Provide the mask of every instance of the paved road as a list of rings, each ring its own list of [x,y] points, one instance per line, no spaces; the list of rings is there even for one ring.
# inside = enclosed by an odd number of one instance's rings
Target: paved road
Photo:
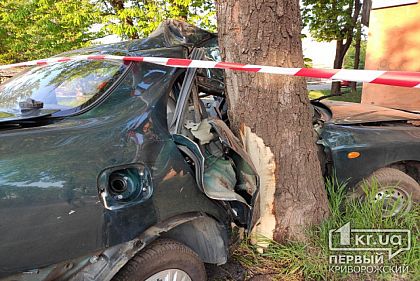
[[[307,86],[308,90],[316,91],[323,90],[330,90],[331,88],[331,84],[329,83],[314,84],[308,83]]]

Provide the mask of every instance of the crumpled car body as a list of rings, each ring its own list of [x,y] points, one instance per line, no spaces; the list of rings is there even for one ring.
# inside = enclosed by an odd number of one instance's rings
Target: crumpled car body
[[[410,112],[366,104],[332,101],[312,102],[315,110],[315,122],[319,137],[318,143],[322,146],[324,175],[337,177],[340,182],[347,183],[347,189],[352,189],[375,171],[387,167],[393,167],[406,173],[419,183],[420,181],[420,114],[416,112]],[[347,155],[352,152],[360,153],[360,157],[352,158]]]
[[[245,151],[224,122],[223,107],[220,92],[223,87],[220,81],[221,73],[181,69],[136,62],[128,64],[112,61],[74,61],[50,66],[42,66],[30,70],[0,86],[0,217],[0,278],[8,280],[108,280],[134,255],[158,237],[168,237],[182,242],[197,252],[204,262],[219,264],[226,262],[229,242],[232,235],[232,222],[249,231],[258,219],[258,176]],[[134,56],[157,56],[179,58],[210,58],[217,49],[217,39],[215,35],[176,21],[171,21],[164,24],[147,39],[96,47],[70,52],[64,55],[89,54],[108,54]]]

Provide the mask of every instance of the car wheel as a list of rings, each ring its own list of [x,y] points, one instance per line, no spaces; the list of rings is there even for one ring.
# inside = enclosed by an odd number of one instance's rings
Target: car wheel
[[[360,200],[365,200],[366,195],[362,187],[365,183],[372,184],[378,184],[377,191],[372,197],[373,203],[383,200],[383,216],[388,217],[393,216],[399,213],[407,212],[412,208],[413,202],[420,202],[420,186],[413,178],[401,171],[393,168],[382,168],[373,173],[362,182],[358,184],[355,193],[352,197],[356,197]]]
[[[135,256],[117,273],[113,279],[115,281],[156,281],[160,280],[183,281],[203,281],[207,280],[204,264],[196,253],[186,246],[173,240],[165,239],[159,239],[143,250]]]

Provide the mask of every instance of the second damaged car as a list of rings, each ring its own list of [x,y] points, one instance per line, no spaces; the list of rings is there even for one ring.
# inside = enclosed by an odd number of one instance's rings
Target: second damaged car
[[[329,101],[318,102],[312,101],[315,112],[314,120],[315,128],[319,134],[319,143],[322,148],[322,160],[325,176],[336,177],[341,183],[345,183],[347,187],[348,198],[363,201],[369,198],[373,204],[381,204],[383,217],[394,216],[411,210],[420,200],[420,114],[401,110],[372,105],[345,102]]]

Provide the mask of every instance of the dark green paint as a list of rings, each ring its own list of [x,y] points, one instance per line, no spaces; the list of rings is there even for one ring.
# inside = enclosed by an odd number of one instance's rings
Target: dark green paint
[[[192,171],[182,156],[167,129],[166,103],[169,92],[178,73],[176,69],[144,63],[133,63],[104,97],[88,108],[78,108],[66,116],[55,115],[32,119],[35,123],[23,129],[9,125],[1,127],[0,137],[0,277],[13,273],[41,267],[96,252],[139,236],[147,228],[177,215],[190,212],[204,212],[224,223],[230,223],[226,210],[203,194],[198,187]],[[152,177],[153,193],[150,199],[114,211],[106,210],[98,195],[98,176],[109,168],[139,163],[149,169]],[[134,51],[133,55],[147,55],[177,57],[185,57],[189,49],[185,47],[168,47],[160,40],[145,40],[147,47],[139,43],[139,48],[161,47],[155,50]],[[99,48],[81,51],[96,53],[108,50]]]

